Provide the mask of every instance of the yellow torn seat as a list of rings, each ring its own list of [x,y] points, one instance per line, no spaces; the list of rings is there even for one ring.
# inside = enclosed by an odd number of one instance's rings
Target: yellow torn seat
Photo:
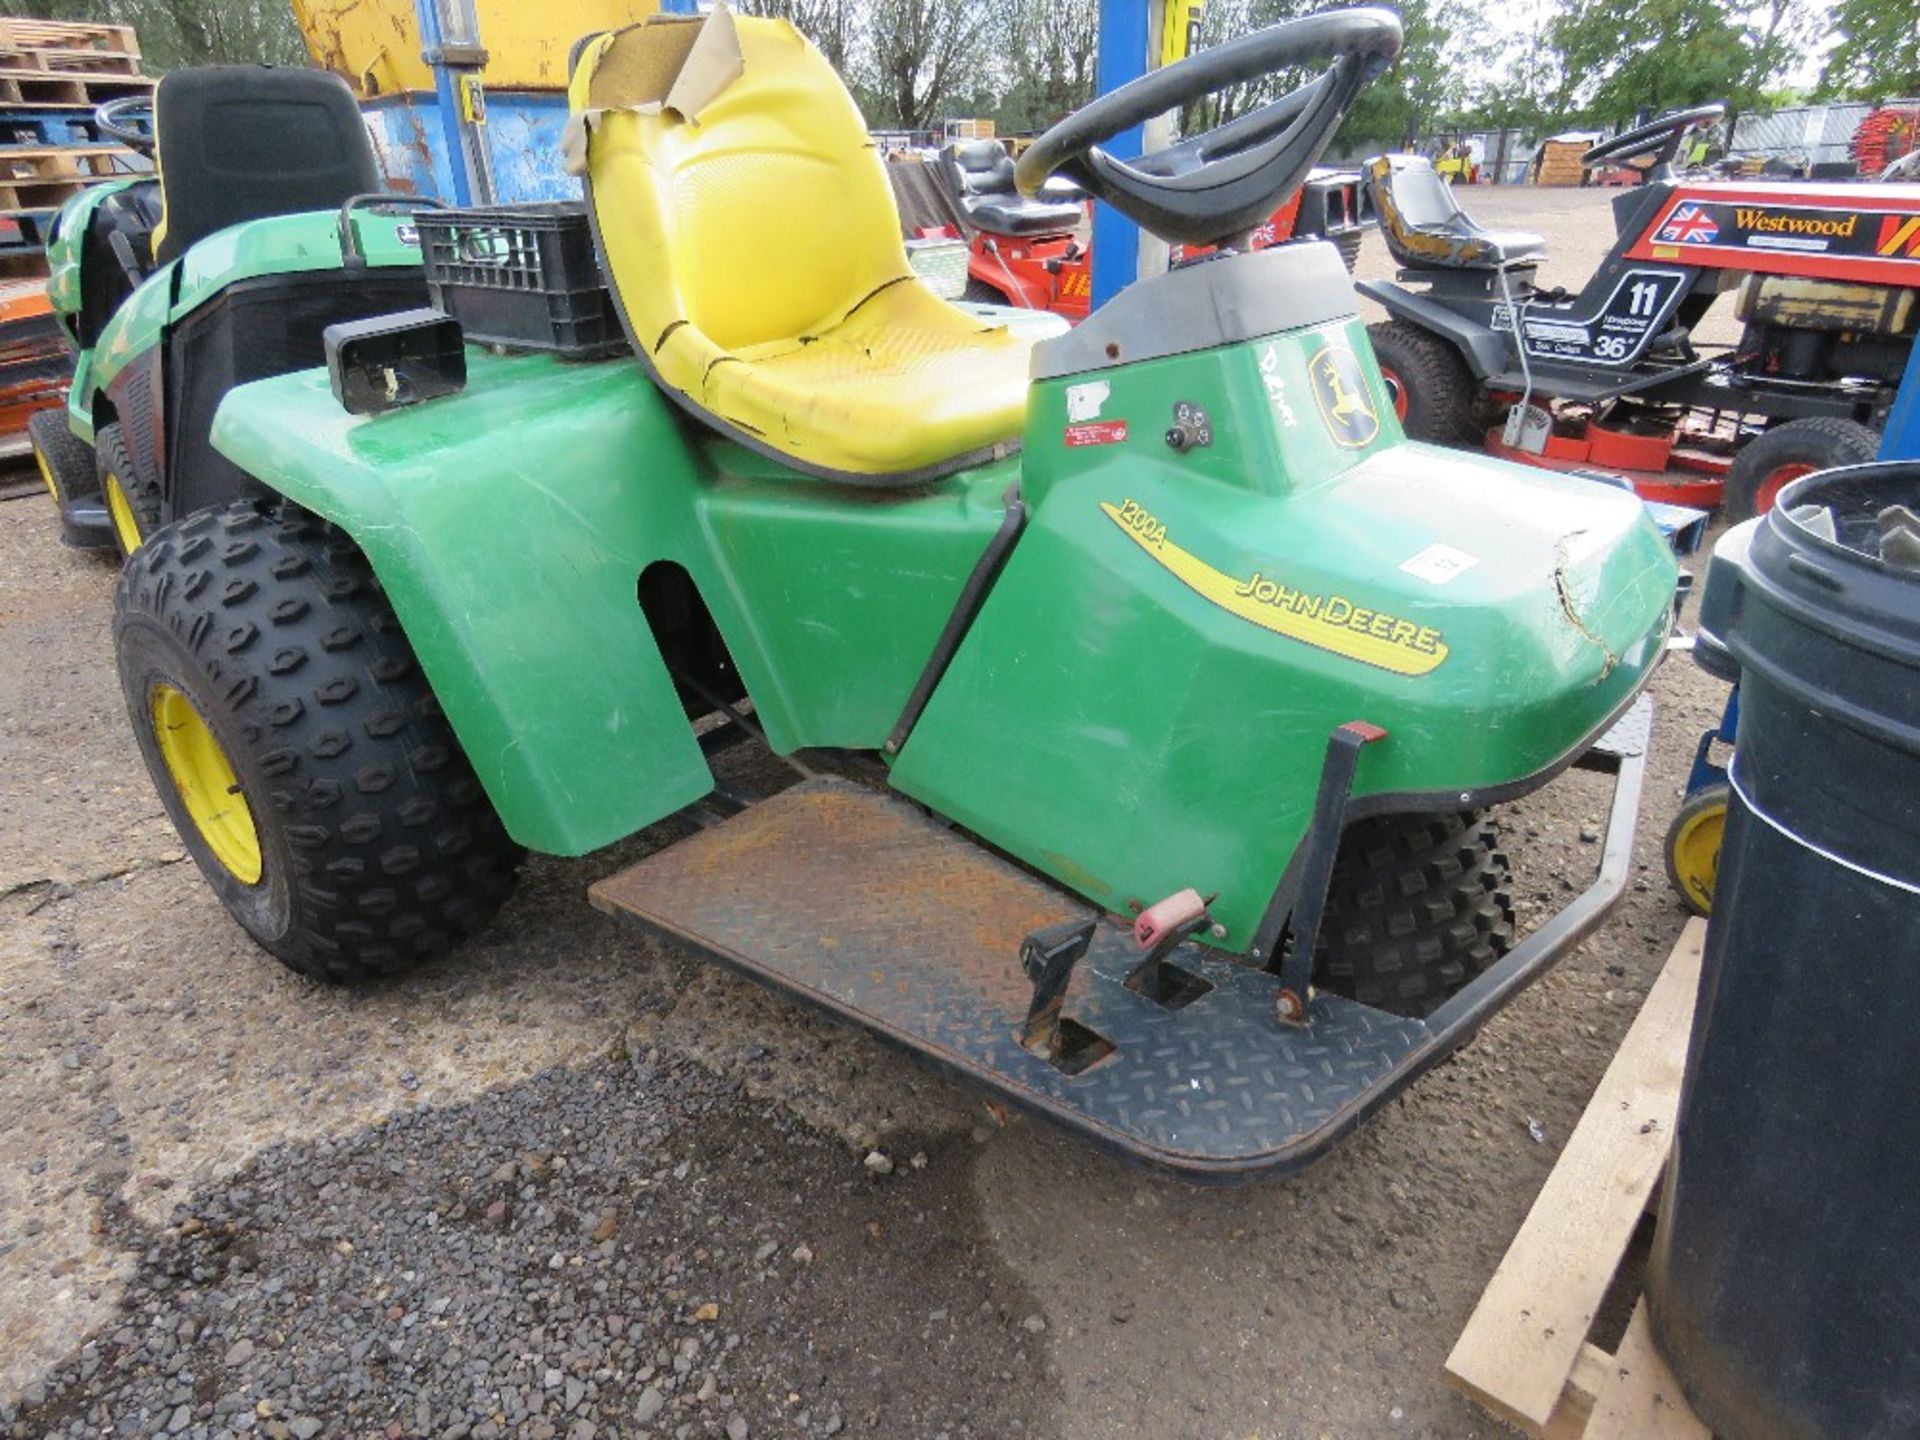
[[[661,388],[722,431],[814,474],[866,483],[915,483],[1007,451],[1016,445],[1025,414],[1029,343],[939,300],[910,271],[891,188],[856,105],[824,57],[786,21],[735,17],[719,7],[707,20],[663,18],[597,37],[582,48],[570,83],[569,163],[584,167],[598,242],[630,339]]]

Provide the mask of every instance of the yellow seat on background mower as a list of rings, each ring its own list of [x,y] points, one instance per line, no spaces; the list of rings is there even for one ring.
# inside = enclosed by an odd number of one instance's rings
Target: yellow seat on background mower
[[[892,189],[855,103],[822,54],[786,21],[735,17],[721,8],[706,19],[661,18],[597,37],[582,49],[570,85],[572,165],[583,142],[589,200],[611,284],[634,346],[664,390],[724,432],[812,473],[866,483],[911,484],[1010,449],[1021,433],[1026,403],[1029,342],[939,300],[909,269]]]

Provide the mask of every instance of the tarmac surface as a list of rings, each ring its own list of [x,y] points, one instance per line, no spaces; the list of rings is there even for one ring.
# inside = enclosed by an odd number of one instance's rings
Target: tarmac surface
[[[0,508],[0,1435],[570,1437],[616,1436],[1189,1437],[1467,1440],[1510,1433],[1444,1386],[1439,1366],[1684,923],[1658,857],[1698,732],[1716,721],[1725,690],[1678,656],[1658,675],[1655,748],[1628,897],[1600,932],[1323,1162],[1292,1179],[1201,1191],[1133,1169],[1033,1121],[1002,1121],[973,1094],[883,1047],[617,925],[585,904],[589,882],[688,832],[677,820],[581,861],[534,860],[498,924],[459,953],[404,980],[350,993],[308,985],[253,948],[226,918],[171,831],[139,762],[112,667],[109,564],[59,547],[50,505],[36,496]],[[1592,872],[1603,793],[1592,777],[1574,777],[1502,812],[1523,921],[1557,905]],[[1577,286],[1611,234],[1601,192],[1506,190],[1465,197],[1490,226],[1542,229],[1555,247],[1547,278]],[[1390,273],[1376,236],[1361,272]]]

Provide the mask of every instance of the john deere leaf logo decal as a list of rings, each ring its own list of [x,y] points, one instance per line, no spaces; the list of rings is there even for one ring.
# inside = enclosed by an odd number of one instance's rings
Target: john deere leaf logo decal
[[[1342,344],[1330,344],[1318,351],[1307,364],[1316,402],[1332,439],[1344,448],[1362,448],[1379,435],[1380,423],[1371,392],[1359,361],[1352,350]]]

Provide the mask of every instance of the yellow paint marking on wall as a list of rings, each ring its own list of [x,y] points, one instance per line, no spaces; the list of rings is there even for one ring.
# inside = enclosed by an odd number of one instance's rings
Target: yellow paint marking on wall
[[[1118,506],[1100,501],[1101,510],[1163,568],[1210,603],[1258,627],[1321,650],[1402,675],[1419,676],[1432,672],[1450,653],[1438,630],[1358,604],[1347,596],[1300,591],[1257,571],[1250,578],[1238,579],[1207,564],[1168,539],[1165,525],[1131,499]]]

